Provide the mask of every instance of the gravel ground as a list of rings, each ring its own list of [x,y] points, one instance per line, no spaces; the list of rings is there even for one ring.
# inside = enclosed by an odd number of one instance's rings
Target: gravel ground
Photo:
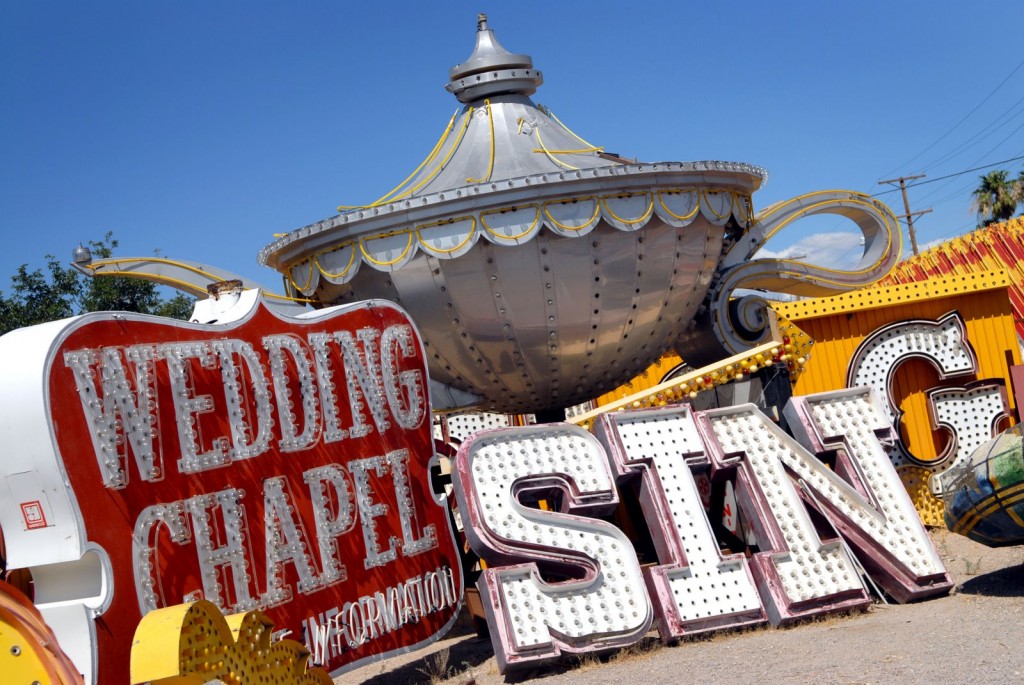
[[[600,658],[568,659],[556,665],[504,677],[499,675],[489,640],[480,640],[472,631],[455,635],[418,652],[361,668],[336,678],[336,684],[447,683],[454,685],[500,685],[506,683],[557,685],[580,682],[613,685],[628,682],[650,684],[755,683],[813,683],[825,685],[971,683],[976,685],[1024,682],[1024,662],[1020,640],[1024,625],[1024,546],[991,549],[942,530],[934,530],[933,539],[957,585],[952,595],[909,605],[876,605],[866,613],[805,622],[783,630],[769,627],[720,634],[664,648],[653,636],[625,651]]]

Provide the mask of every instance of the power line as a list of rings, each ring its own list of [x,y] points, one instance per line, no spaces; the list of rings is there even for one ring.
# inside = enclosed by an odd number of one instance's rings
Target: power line
[[[1022,128],[1024,128],[1024,123],[1019,126],[1005,138],[998,143],[994,147],[987,151],[982,155],[978,157],[970,163],[972,166],[997,150],[1018,131]],[[920,201],[936,194],[949,185],[954,182],[952,177],[944,183],[932,189],[931,193],[926,193],[925,196],[919,198]]]
[[[1005,143],[1024,127],[1024,123],[1023,123],[994,146],[971,162],[972,166],[994,152],[1000,149],[1003,145]]]
[[[906,162],[896,167],[897,169],[905,167],[920,157],[933,148],[955,130],[976,112],[1004,86],[1024,65],[1024,60],[1005,78],[976,106],[955,124],[937,139],[923,150]]]
[[[1024,127],[1024,122],[1007,136],[989,150],[972,161],[971,165],[975,164],[997,150],[1007,141],[1011,138]],[[954,176],[940,185],[933,188],[931,192],[927,193],[923,196],[917,199],[921,201],[933,196],[954,182]]]
[[[945,195],[938,199],[931,202],[932,206],[940,205],[954,198],[959,197],[972,190],[976,183],[975,181],[970,181],[965,185],[961,185],[953,192]],[[929,194],[918,199],[923,200],[932,195]],[[941,188],[945,186],[940,186]]]
[[[912,188],[977,171],[1005,164],[1013,161],[1024,160],[1024,155],[1020,155],[1012,158],[946,175],[906,186],[908,188]],[[894,188],[886,191],[881,191],[871,196],[876,197],[901,190],[898,188]],[[920,178],[921,176],[905,177],[906,178]],[[884,183],[882,180],[878,183]],[[894,181],[899,179],[893,179]]]
[[[979,143],[1009,124],[1015,119],[1024,113],[1024,107],[1013,111],[1019,105],[1024,102],[1024,96],[1008,109],[978,132],[946,153],[923,167],[922,171],[926,172],[957,156],[971,147],[975,142]]]

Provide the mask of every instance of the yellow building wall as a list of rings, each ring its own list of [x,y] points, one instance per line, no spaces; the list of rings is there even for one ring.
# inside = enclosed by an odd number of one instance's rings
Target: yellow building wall
[[[849,364],[857,348],[865,338],[886,325],[914,319],[936,320],[952,311],[958,312],[965,323],[967,340],[976,355],[978,370],[975,376],[959,376],[943,380],[931,364],[921,359],[908,359],[897,368],[892,379],[891,396],[903,415],[900,424],[900,436],[906,448],[919,460],[926,464],[942,455],[950,438],[948,432],[934,428],[927,396],[928,391],[943,387],[961,387],[978,380],[1003,379],[1010,416],[1000,430],[1016,422],[1015,401],[1012,390],[1009,366],[1021,364],[1020,348],[1009,296],[1010,280],[1006,271],[999,270],[935,278],[924,281],[863,290],[834,297],[779,304],[774,307],[814,340],[811,354],[801,374],[794,379],[794,395],[805,395],[846,387]],[[897,468],[925,523],[942,526],[943,503],[931,493],[928,480],[933,471],[930,467],[905,465]]]
[[[682,363],[682,359],[673,352],[667,352],[639,375],[635,377],[625,384],[596,398],[595,406],[600,407],[653,387],[659,384],[667,373]]]
[[[839,296],[776,305],[776,309],[798,326],[814,340],[811,356],[794,385],[794,394],[803,395],[846,387],[849,360],[863,339],[885,325],[912,319],[937,319],[955,309],[964,319],[968,340],[976,355],[979,369],[975,379],[960,376],[943,381],[933,366],[923,360],[911,359],[898,367],[893,380],[892,395],[904,413],[901,432],[907,448],[923,462],[936,458],[945,446],[946,434],[933,430],[928,410],[926,392],[937,387],[960,387],[973,380],[1000,378],[1005,381],[1010,409],[1016,409],[1010,388],[1009,366],[1021,363],[1021,355],[1008,294],[1010,280],[1004,270],[931,279],[927,281],[858,291]]]

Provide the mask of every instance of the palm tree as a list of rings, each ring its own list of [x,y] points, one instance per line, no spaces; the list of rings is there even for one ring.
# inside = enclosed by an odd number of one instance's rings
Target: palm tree
[[[994,170],[985,175],[980,177],[980,186],[972,192],[973,198],[972,206],[977,213],[980,228],[993,223],[1004,221],[1012,217],[1020,200],[1021,186],[1021,179],[1010,179],[1008,170]]]

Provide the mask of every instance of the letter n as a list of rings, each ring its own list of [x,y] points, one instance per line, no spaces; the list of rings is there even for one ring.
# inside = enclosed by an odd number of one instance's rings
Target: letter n
[[[953,585],[887,452],[898,438],[881,405],[869,387],[860,387],[792,398],[783,412],[794,435],[804,447],[820,456],[835,457],[834,472],[803,452],[796,453],[791,467],[805,485],[808,503],[822,513],[846,540],[870,575],[888,594],[901,603],[949,592]]]

